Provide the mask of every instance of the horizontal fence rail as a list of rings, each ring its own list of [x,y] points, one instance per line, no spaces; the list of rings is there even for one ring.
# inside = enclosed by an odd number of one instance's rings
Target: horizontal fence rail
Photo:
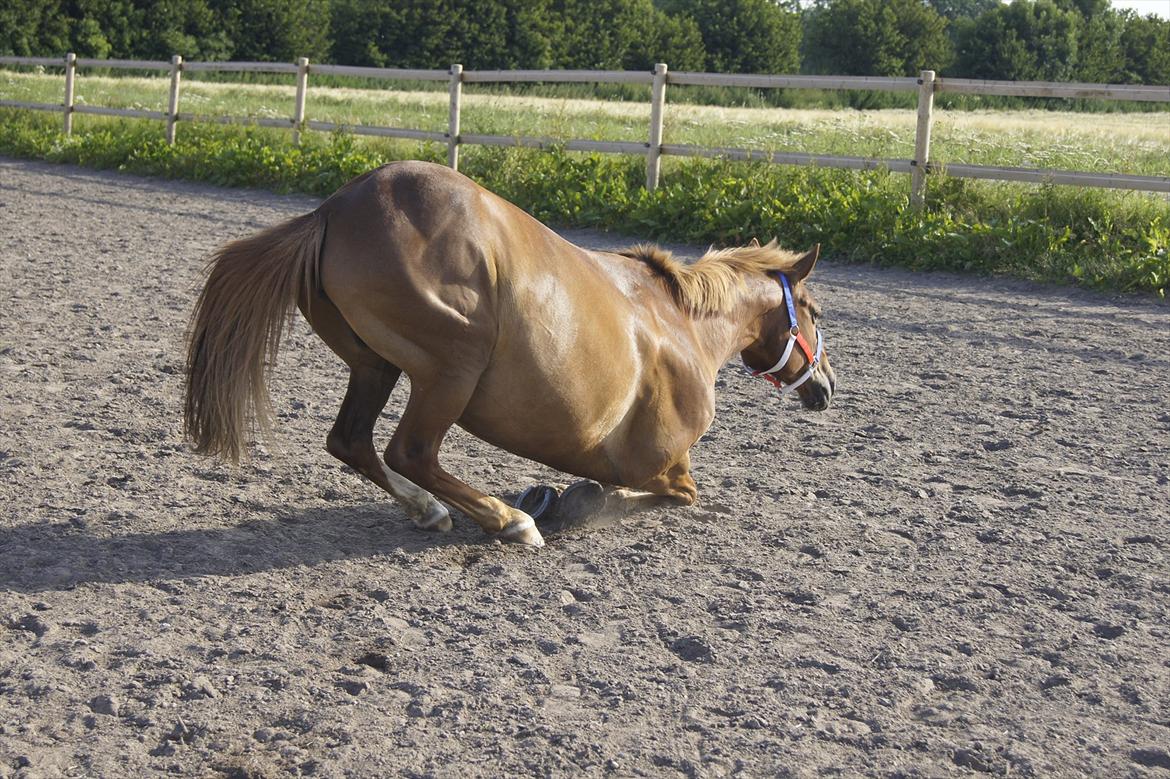
[[[1139,175],[1083,172],[958,164],[933,164],[929,166],[930,171],[958,177],[1049,184],[1059,184],[1086,187],[1152,191],[1170,193],[1170,177],[1144,176]]]
[[[41,103],[0,99],[0,108],[20,108],[33,110],[54,111],[59,111],[63,108],[61,104]]]
[[[448,139],[448,134],[444,132],[416,130],[416,129],[344,124],[310,120],[305,122],[305,127],[316,131],[329,132],[342,131],[352,134],[446,143]]]
[[[167,61],[123,60],[114,60],[83,58],[76,58],[74,62],[76,67],[89,67],[134,70],[165,70],[170,68],[171,63]]]
[[[661,156],[702,157],[857,170],[883,169],[912,176],[910,203],[917,209],[924,206],[927,178],[931,174],[980,179],[1160,192],[1170,192],[1170,177],[930,162],[930,138],[933,125],[933,100],[936,93],[1134,101],[1170,102],[1170,86],[998,81],[936,77],[934,71],[923,71],[919,78],[784,75],[669,72],[665,63],[651,71],[507,70],[464,71],[460,64],[444,70],[377,68],[309,63],[304,57],[293,63],[231,62],[185,62],[177,54],[171,61],[80,59],[71,53],[62,58],[0,56],[0,64],[65,69],[64,101],[60,104],[0,100],[0,107],[63,112],[65,133],[70,134],[75,113],[166,121],[168,143],[173,143],[178,122],[215,122],[291,129],[296,143],[304,130],[395,138],[447,144],[449,165],[457,169],[459,146],[478,145],[641,155],[647,157],[647,189],[658,187]],[[914,159],[886,159],[662,143],[666,89],[667,85],[877,91],[919,93]],[[651,121],[646,142],[608,141],[460,133],[462,85],[475,83],[590,83],[641,84],[651,87]],[[450,99],[447,131],[346,124],[306,119],[309,74],[366,78],[375,80],[448,82]],[[223,72],[288,74],[296,77],[296,100],[293,115],[287,118],[210,116],[179,111],[182,72]],[[112,108],[74,104],[74,75],[77,67],[170,72],[171,83],[167,111]]]
[[[161,120],[166,120],[168,116],[166,112],[137,109],[127,109],[82,105],[74,105],[73,113],[110,116],[128,118],[141,118]]]
[[[0,56],[0,65],[17,65],[51,67],[64,67],[65,61],[61,58],[37,57]]]
[[[767,88],[792,88],[838,90],[869,90],[895,92],[900,91],[917,91],[919,82],[914,78],[878,77],[800,76],[700,73],[680,72],[668,75],[667,83],[678,85],[721,86]]]
[[[936,91],[966,94],[1011,96],[1066,98],[1165,102],[1170,101],[1170,86],[1122,85],[1013,81],[999,81],[947,78],[936,78]]]
[[[375,79],[405,81],[449,81],[449,71],[441,70],[428,70],[381,68],[375,68],[352,66],[326,65],[311,65],[310,69],[313,74],[321,75],[349,76]]]
[[[910,173],[912,168],[910,160],[855,157],[836,155],[823,155],[795,152],[782,152],[716,147],[710,148],[679,144],[662,144],[661,153],[667,155],[714,158],[742,161],[763,161],[775,164],[824,167],[858,170],[887,169],[893,172]]]
[[[189,62],[183,64],[182,70],[193,72],[241,72],[287,74],[296,74],[298,70],[297,65],[281,63],[231,62]],[[166,68],[170,68],[170,63],[163,63]]]

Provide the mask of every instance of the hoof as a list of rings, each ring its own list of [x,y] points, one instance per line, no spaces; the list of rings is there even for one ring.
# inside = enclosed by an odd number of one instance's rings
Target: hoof
[[[522,512],[516,511],[520,518],[514,521],[499,532],[495,533],[494,537],[504,542],[520,544],[539,548],[546,544],[532,517]]]
[[[430,531],[445,532],[452,530],[452,521],[447,508],[431,497],[426,508],[422,513],[414,518],[414,523],[418,528]]]
[[[576,482],[566,488],[561,494],[546,526],[546,532],[554,533],[588,528],[592,525],[591,520],[601,517],[606,506],[606,493],[601,484],[590,480]]]
[[[546,485],[536,485],[526,489],[515,501],[514,507],[524,512],[530,516],[538,523],[547,517],[557,501],[557,493],[555,489]]]

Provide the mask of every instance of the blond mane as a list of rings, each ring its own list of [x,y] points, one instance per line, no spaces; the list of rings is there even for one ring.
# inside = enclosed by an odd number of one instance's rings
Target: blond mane
[[[711,249],[693,264],[686,264],[674,259],[672,253],[654,244],[640,244],[617,253],[643,262],[661,276],[678,304],[691,313],[705,314],[725,311],[735,303],[746,274],[754,273],[763,274],[770,271],[789,272],[803,255],[780,248],[775,240],[763,246],[755,245],[735,248]]]

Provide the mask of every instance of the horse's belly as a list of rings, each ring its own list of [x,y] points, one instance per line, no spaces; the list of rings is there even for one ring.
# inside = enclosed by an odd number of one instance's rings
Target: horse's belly
[[[605,443],[622,423],[634,402],[635,391],[632,386],[612,386],[604,393],[590,392],[573,380],[545,381],[540,377],[513,375],[504,381],[492,375],[486,375],[459,421],[460,426],[492,445],[563,471],[609,483],[617,482],[618,472],[606,453]],[[623,384],[631,384],[628,378]]]

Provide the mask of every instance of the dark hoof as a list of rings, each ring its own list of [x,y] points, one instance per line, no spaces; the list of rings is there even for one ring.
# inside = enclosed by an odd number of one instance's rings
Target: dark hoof
[[[605,489],[597,482],[586,480],[577,482],[569,486],[562,492],[550,517],[540,528],[547,534],[586,529],[593,527],[594,521],[602,517],[606,503]]]
[[[539,523],[542,517],[546,517],[557,502],[557,493],[555,489],[546,485],[536,485],[526,489],[515,501],[514,507],[526,513]]]

